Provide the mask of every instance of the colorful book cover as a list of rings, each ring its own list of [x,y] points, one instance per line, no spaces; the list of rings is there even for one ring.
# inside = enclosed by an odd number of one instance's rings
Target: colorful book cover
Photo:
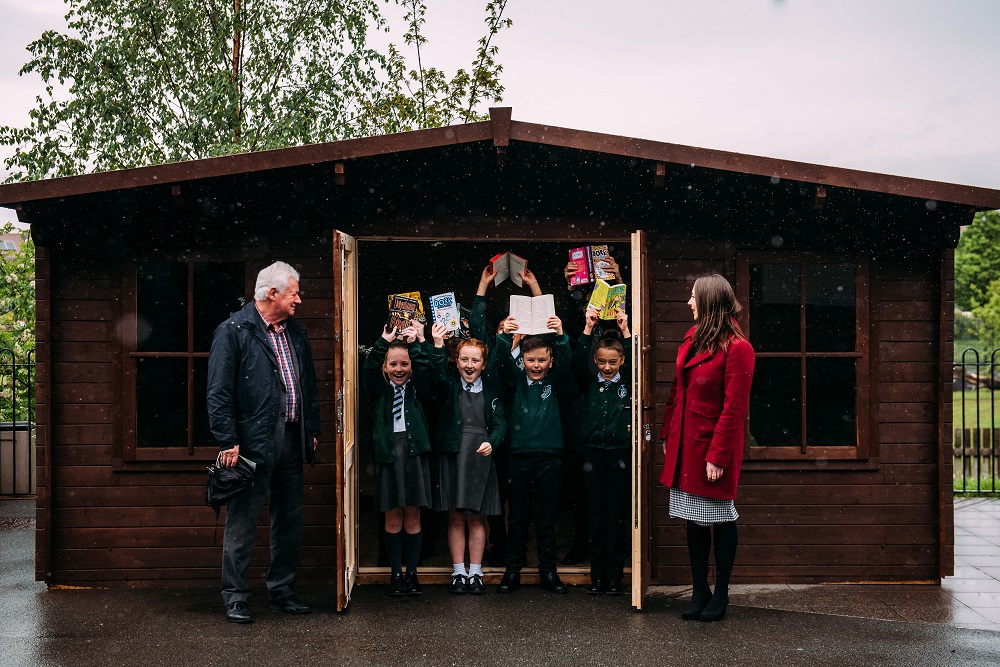
[[[610,253],[608,245],[595,245],[590,247],[593,276],[595,280],[599,279],[601,280],[610,281],[616,278],[615,273],[611,270],[609,261]]]
[[[598,278],[587,307],[597,309],[599,313],[598,317],[603,320],[616,320],[616,311],[624,308],[627,288],[625,284],[612,285]]]
[[[386,326],[390,329],[395,328],[398,332],[408,327],[411,321],[417,318],[417,314],[420,307],[420,302],[418,298],[413,298],[409,296],[401,294],[389,295],[389,315]]]
[[[591,251],[589,245],[569,250],[569,261],[576,263],[577,269],[575,274],[570,277],[569,281],[569,285],[573,286],[587,284],[593,281],[593,267]]]
[[[494,286],[498,285],[509,277],[518,287],[523,287],[523,282],[520,276],[526,269],[527,261],[513,253],[508,251],[496,255],[490,259],[490,264],[494,273]]]
[[[447,327],[450,332],[455,332],[460,330],[461,326],[461,317],[458,303],[457,303],[454,292],[447,292],[441,294],[430,296],[430,308],[432,319],[434,323],[440,323]]]

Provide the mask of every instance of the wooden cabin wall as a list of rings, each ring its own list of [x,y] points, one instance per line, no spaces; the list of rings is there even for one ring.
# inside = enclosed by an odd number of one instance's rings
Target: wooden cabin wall
[[[871,264],[870,301],[873,332],[871,382],[877,428],[872,445],[877,454],[868,465],[861,461],[852,469],[828,469],[814,462],[804,462],[799,469],[774,470],[775,465],[763,461],[745,462],[736,506],[739,512],[740,545],[733,577],[736,583],[788,583],[899,581],[934,581],[946,570],[951,538],[943,534],[951,530],[947,516],[950,507],[939,508],[939,470],[938,395],[943,364],[952,359],[940,360],[939,330],[942,307],[951,308],[953,302],[943,298],[938,284],[942,271],[937,257],[923,260],[880,260]],[[678,240],[662,237],[654,239],[656,400],[659,419],[673,379],[676,350],[692,321],[687,301],[693,279],[707,270],[719,271],[735,282],[736,248],[721,242]],[[690,580],[683,521],[669,518],[667,489],[657,482],[664,453],[656,446],[651,498],[652,572],[656,584],[687,584]]]
[[[123,293],[121,259],[52,248],[38,253],[51,263],[50,296],[52,350],[51,403],[49,411],[39,402],[39,450],[51,451],[50,460],[39,459],[39,466],[51,465],[51,487],[44,487],[39,475],[39,513],[51,513],[51,562],[47,571],[40,564],[37,577],[53,584],[123,583],[130,585],[202,584],[219,581],[224,510],[216,533],[214,512],[204,502],[205,467],[212,461],[145,463],[121,461],[121,349],[117,339]],[[298,315],[309,331],[315,357],[321,401],[322,434],[315,467],[306,466],[300,578],[307,581],[332,582],[335,562],[335,491],[332,309],[333,305],[332,252],[328,231],[324,239],[260,239],[266,251],[255,270],[278,258],[289,262],[302,273],[301,286],[304,296]],[[251,583],[262,586],[268,560],[268,519],[265,512],[258,527],[251,570]],[[38,560],[41,564],[50,558],[39,520]],[[209,258],[218,253],[229,259],[229,247],[202,247],[198,250]],[[45,414],[51,414],[51,426],[40,422]],[[40,365],[39,380],[48,377]],[[44,439],[49,427],[51,448]]]

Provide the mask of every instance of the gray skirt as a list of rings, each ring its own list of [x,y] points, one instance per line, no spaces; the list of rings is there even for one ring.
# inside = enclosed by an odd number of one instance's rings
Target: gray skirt
[[[394,442],[394,461],[390,463],[375,463],[374,467],[375,495],[378,512],[409,506],[425,508],[431,507],[431,490],[430,467],[427,457],[423,455],[409,455],[406,432],[396,432]]]
[[[438,511],[456,510],[465,513],[495,516],[501,514],[501,507],[494,454],[484,456],[476,452],[487,438],[484,420],[484,395],[480,393],[464,392],[459,398],[464,421],[459,452],[442,453],[436,457],[433,508]]]
[[[669,488],[669,515],[674,518],[679,518],[694,522],[702,526],[727,522],[736,521],[739,517],[733,500],[724,500],[704,497],[688,493],[676,488]]]

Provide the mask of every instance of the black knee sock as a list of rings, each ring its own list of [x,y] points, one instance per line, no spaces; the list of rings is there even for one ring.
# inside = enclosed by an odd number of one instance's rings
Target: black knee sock
[[[384,535],[387,555],[392,574],[402,574],[403,540],[403,535],[402,531],[395,533],[390,533],[386,531]]]
[[[687,521],[687,541],[689,557],[691,567],[693,587],[695,591],[705,591],[709,590],[708,577],[708,562],[712,544],[712,532],[710,527],[699,525],[692,521]]]
[[[716,593],[721,590],[723,594],[728,594],[728,587],[735,560],[735,556],[738,542],[737,525],[734,521],[715,524],[714,529],[716,574]]]
[[[407,574],[416,573],[420,558],[420,553],[422,538],[422,533],[418,532],[413,534],[406,533],[404,539],[404,547],[406,571]]]

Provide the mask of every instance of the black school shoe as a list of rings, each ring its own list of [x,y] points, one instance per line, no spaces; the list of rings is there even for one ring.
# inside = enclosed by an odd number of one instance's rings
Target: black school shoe
[[[520,572],[516,570],[506,570],[497,589],[498,593],[505,594],[512,593],[518,589],[520,584]]]
[[[608,595],[617,596],[623,595],[625,592],[621,579],[615,579],[610,581],[606,591]]]
[[[587,591],[588,594],[593,595],[601,595],[607,593],[607,586],[606,582],[600,579],[593,579],[591,584]]]
[[[453,574],[451,584],[448,591],[453,594],[463,594],[467,592],[467,579],[461,574]]]
[[[467,580],[467,592],[474,595],[478,595],[486,593],[486,589],[483,583],[482,575],[478,574],[473,574]]]
[[[540,573],[540,586],[548,592],[558,594],[567,594],[567,587],[561,581],[558,575],[555,571],[548,571]]]
[[[395,573],[391,575],[389,587],[387,595],[391,597],[401,597],[405,595],[406,587],[403,574],[401,573]]]
[[[407,573],[405,576],[405,594],[408,596],[418,596],[422,595],[422,590],[419,584],[416,573]]]

